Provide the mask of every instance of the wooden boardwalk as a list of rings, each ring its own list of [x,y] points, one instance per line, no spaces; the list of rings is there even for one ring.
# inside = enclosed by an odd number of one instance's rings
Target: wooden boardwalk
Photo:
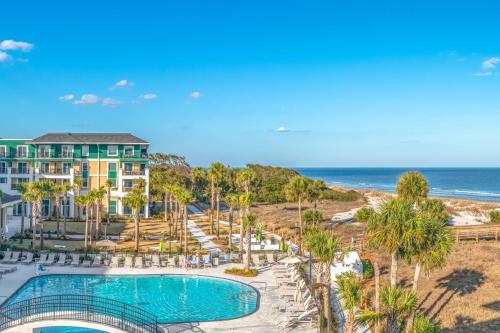
[[[467,226],[458,226],[450,227],[451,230],[456,242],[464,240],[474,240],[477,242],[480,240],[493,240],[498,241],[500,233],[500,224],[491,224],[487,225]]]

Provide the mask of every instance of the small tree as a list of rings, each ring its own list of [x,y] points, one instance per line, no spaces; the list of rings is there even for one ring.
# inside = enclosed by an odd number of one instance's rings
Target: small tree
[[[427,181],[421,173],[417,172],[407,172],[400,177],[397,186],[396,191],[399,198],[407,202],[414,203],[419,203],[425,198],[426,198],[429,190]]]
[[[298,206],[299,222],[299,235],[301,239],[303,233],[302,210],[302,203],[308,199],[309,195],[309,184],[306,178],[302,176],[294,176],[287,185],[285,189],[286,195],[289,201],[297,202]],[[299,253],[302,252],[301,247]],[[299,243],[299,248],[301,246]]]
[[[361,302],[362,296],[362,284],[360,279],[352,272],[346,272],[337,277],[338,289],[342,307],[347,313],[347,317],[344,326],[344,333],[352,333],[356,332],[357,319],[359,314],[359,307]]]
[[[367,207],[363,207],[356,212],[354,216],[354,220],[357,222],[367,222],[375,213],[374,209],[372,208]]]
[[[255,224],[256,220],[256,216],[254,214],[250,213],[251,214],[246,214],[243,218],[243,227],[246,233],[246,254],[245,271],[249,271],[250,269],[251,257],[251,236],[252,228]]]
[[[140,217],[140,212],[143,207],[148,203],[148,199],[144,194],[144,189],[140,186],[135,186],[123,199],[123,204],[131,208],[134,221],[135,230],[134,241],[134,252],[137,254],[139,250],[139,239]]]
[[[322,221],[323,219],[323,217],[320,211],[315,210],[311,209],[308,209],[304,211],[303,216],[303,220],[307,226],[311,224],[314,225],[317,223]]]
[[[500,211],[491,211],[490,214],[490,223],[500,223]]]

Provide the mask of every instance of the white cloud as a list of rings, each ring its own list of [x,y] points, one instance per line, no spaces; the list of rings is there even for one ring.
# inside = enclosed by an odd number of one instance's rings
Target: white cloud
[[[479,72],[472,75],[482,77],[486,76],[490,76],[494,74],[491,72]]]
[[[139,97],[143,99],[148,100],[156,99],[158,96],[157,94],[153,93],[147,93],[145,94],[141,94]]]
[[[101,100],[98,96],[91,94],[84,94],[81,98],[80,100],[76,100],[75,99],[74,104],[81,105],[96,104],[100,102]]]
[[[0,62],[5,62],[10,60],[11,59],[10,55],[5,52],[0,51]]]
[[[494,69],[499,62],[500,64],[500,58],[498,57],[492,57],[482,62],[482,65],[483,69]]]
[[[114,88],[118,88],[131,87],[135,85],[136,84],[125,79],[123,80],[117,81],[113,87]]]
[[[112,98],[108,97],[102,101],[102,105],[105,106],[109,106],[113,107],[119,105],[121,102]]]
[[[59,100],[65,101],[69,101],[73,100],[75,96],[72,94],[68,94],[66,95],[61,96],[60,95]]]
[[[289,129],[285,128],[287,127],[281,126],[275,130],[280,133],[284,133],[289,132]]]
[[[198,99],[202,97],[203,97],[202,93],[198,91],[194,91],[190,93],[189,96],[193,99]]]
[[[19,41],[9,40],[5,40],[1,42],[0,43],[0,50],[4,50],[4,51],[8,50],[15,51],[19,50],[24,52],[28,52],[32,50],[34,46],[33,44],[25,42]]]

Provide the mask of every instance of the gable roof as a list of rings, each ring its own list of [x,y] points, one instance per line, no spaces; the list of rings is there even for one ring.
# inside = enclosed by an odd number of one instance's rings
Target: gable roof
[[[65,144],[137,144],[149,144],[148,142],[137,137],[129,133],[48,133],[32,140],[32,143],[39,144],[48,143]]]

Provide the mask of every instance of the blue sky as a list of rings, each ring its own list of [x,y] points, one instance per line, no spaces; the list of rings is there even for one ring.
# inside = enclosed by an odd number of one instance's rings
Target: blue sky
[[[152,150],[185,155],[193,165],[206,165],[217,159],[235,167],[249,163],[294,166],[500,166],[500,25],[498,21],[500,6],[496,1],[295,1],[291,0],[275,1],[35,1],[3,2],[0,23],[0,137],[32,137],[51,131],[96,132],[132,132],[152,142]]]

